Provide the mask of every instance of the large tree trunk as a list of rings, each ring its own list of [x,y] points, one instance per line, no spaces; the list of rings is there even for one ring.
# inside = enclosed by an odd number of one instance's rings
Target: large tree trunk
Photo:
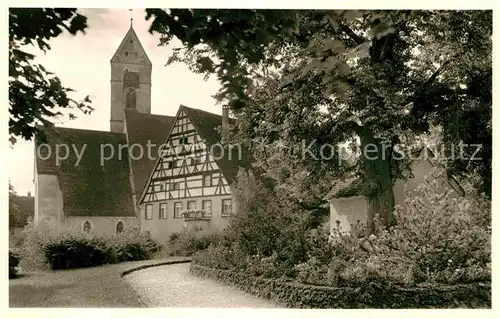
[[[364,173],[366,181],[368,187],[368,191],[366,195],[368,208],[367,224],[372,230],[374,226],[373,220],[377,214],[383,221],[385,225],[391,225],[394,221],[393,211],[395,203],[394,196],[390,162],[392,154],[388,145],[383,145],[376,139],[371,131],[367,128],[363,128],[360,136],[362,151]]]

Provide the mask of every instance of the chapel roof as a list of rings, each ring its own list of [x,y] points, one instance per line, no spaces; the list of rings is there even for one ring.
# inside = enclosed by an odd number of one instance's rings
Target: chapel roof
[[[63,199],[63,210],[67,216],[136,216],[132,201],[129,173],[128,153],[125,147],[120,149],[120,145],[126,145],[125,134],[101,131],[56,127],[44,128],[47,145],[39,148],[39,155],[35,154],[37,174],[46,174],[57,175],[59,185]],[[59,165],[56,161],[56,145],[67,145],[70,151],[68,158],[60,160]],[[60,157],[66,157],[64,146],[59,146]],[[82,154],[79,161],[75,149]],[[36,148],[43,143],[35,142]],[[114,151],[114,156],[110,156],[112,147]],[[104,156],[109,156],[110,160],[104,160]]]

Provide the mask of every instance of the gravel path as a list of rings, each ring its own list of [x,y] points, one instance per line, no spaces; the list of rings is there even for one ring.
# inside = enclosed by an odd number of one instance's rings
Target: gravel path
[[[280,306],[270,301],[259,298],[246,293],[234,287],[224,285],[213,280],[201,278],[189,274],[189,263],[185,264],[178,264],[154,267],[141,270],[128,274],[124,278],[140,296],[143,302],[150,307],[199,307],[222,308],[276,308]]]

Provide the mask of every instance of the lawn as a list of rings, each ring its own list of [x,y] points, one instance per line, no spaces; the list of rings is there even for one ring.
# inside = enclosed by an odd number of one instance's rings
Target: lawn
[[[28,273],[18,278],[9,280],[9,307],[129,307],[144,307],[138,296],[121,277],[122,272],[146,264],[157,263],[165,260],[150,260],[125,263],[88,268],[58,271],[52,271],[32,273]]]

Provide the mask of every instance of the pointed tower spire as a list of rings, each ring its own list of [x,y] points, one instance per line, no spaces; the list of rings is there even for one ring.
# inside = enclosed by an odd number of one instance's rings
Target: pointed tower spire
[[[110,130],[114,132],[124,133],[124,116],[125,110],[131,110],[143,113],[151,113],[151,81],[152,65],[132,26],[132,18],[131,25],[111,60],[111,107]]]

